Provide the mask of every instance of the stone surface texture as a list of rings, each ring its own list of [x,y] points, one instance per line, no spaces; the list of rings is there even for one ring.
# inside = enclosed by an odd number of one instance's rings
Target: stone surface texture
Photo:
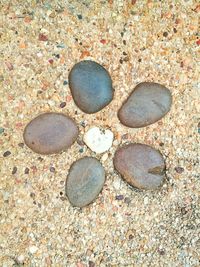
[[[165,163],[163,158],[160,152],[149,146],[142,144],[130,144],[122,147],[117,150],[115,154],[113,162],[116,169],[129,184],[140,189],[156,189],[162,185],[164,180],[165,172]]]
[[[36,117],[28,123],[24,130],[24,135],[23,133],[24,141],[27,146],[37,153],[42,154],[51,154],[58,153],[62,151],[67,150],[74,142],[78,136],[78,128],[75,122],[69,117],[63,114],[59,113],[55,113],[44,113]]]
[[[73,206],[82,207],[86,206],[95,200],[98,195],[102,189],[105,181],[105,171],[101,164],[97,159],[90,157],[84,157],[73,163],[70,169],[66,182],[66,194],[69,200]]]
[[[70,72],[69,77],[69,85],[74,100],[76,104],[80,109],[86,113],[95,113],[99,111],[109,104],[113,98],[113,94],[112,81],[110,76],[107,70],[102,66],[96,62],[89,60],[85,60],[75,64]]]
[[[144,127],[156,122],[166,115],[170,109],[172,102],[172,97],[170,91],[164,86],[157,83],[149,82],[145,82],[138,84],[125,102],[120,109],[118,113],[118,116],[122,124],[123,124],[129,127],[136,128]]]

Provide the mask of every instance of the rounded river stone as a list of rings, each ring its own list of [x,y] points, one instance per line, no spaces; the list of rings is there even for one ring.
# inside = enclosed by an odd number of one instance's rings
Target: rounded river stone
[[[25,128],[23,137],[25,142],[27,146],[35,152],[41,154],[51,154],[58,153],[70,147],[78,137],[78,128],[74,121],[66,115],[59,113],[45,113],[38,116],[31,121]]]
[[[138,128],[146,126],[156,122],[166,115],[170,109],[172,102],[172,97],[170,91],[164,86],[157,83],[148,82],[144,82],[137,85],[131,94],[121,107],[118,113],[119,120],[126,126],[133,128]]]
[[[97,159],[90,157],[85,157],[81,159],[72,164],[70,169],[69,174],[66,181],[66,194],[69,200],[73,206],[82,207],[87,205],[91,203],[98,195],[102,189],[105,181],[105,173],[104,169],[101,164]]]
[[[155,189],[161,186],[164,180],[165,174],[165,163],[163,157],[160,152],[151,147],[147,145],[141,144],[129,144],[118,149],[116,152],[113,160],[115,169],[121,174],[125,181],[126,181],[131,185],[140,189]]]
[[[74,66],[70,72],[69,77],[69,86],[74,100],[76,104],[80,109],[86,113],[94,113],[99,111],[102,109],[112,101],[114,92],[112,86],[112,81],[110,76],[108,72],[104,67],[93,61],[89,60],[84,60],[74,65]]]

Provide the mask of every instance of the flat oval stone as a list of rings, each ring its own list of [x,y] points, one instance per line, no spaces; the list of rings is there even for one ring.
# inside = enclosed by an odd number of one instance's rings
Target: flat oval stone
[[[137,85],[131,94],[121,107],[118,113],[119,120],[126,126],[133,128],[138,128],[146,126],[156,122],[166,115],[170,109],[172,102],[172,97],[170,91],[164,86],[157,83],[144,82]]]
[[[105,181],[105,173],[104,169],[101,164],[97,159],[90,157],[85,157],[81,159],[72,164],[66,182],[66,194],[71,204],[78,207],[83,207],[89,204],[94,201],[94,200],[98,195],[102,189]]]
[[[74,65],[69,75],[69,86],[74,100],[76,104],[80,109],[86,113],[94,113],[99,111],[102,109],[112,101],[114,92],[112,86],[112,81],[110,76],[108,72],[104,67],[97,63],[93,61],[89,60],[84,60]]]
[[[59,113],[45,113],[38,116],[31,121],[25,128],[23,136],[25,142],[27,146],[35,152],[41,154],[51,154],[58,153],[70,147],[78,137],[78,128],[74,121],[69,117],[63,114]]]
[[[122,147],[117,150],[114,156],[113,164],[116,169],[129,184],[140,189],[155,189],[161,186],[164,180],[165,174],[165,163],[163,157],[160,152],[153,148],[147,145],[141,144],[130,144]]]

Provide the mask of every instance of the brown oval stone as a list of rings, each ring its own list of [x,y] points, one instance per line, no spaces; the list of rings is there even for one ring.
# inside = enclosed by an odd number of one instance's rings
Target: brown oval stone
[[[122,147],[117,150],[114,156],[114,166],[116,169],[129,184],[140,189],[155,189],[161,186],[163,182],[165,174],[164,173],[165,167],[165,163],[163,157],[160,152],[151,147],[147,145],[141,144],[130,144]]]
[[[27,146],[35,152],[41,154],[51,154],[58,153],[70,147],[78,137],[78,128],[74,121],[69,117],[63,114],[59,113],[45,113],[38,116],[31,121],[25,128],[23,136],[25,142]]]
[[[70,169],[69,174],[66,181],[66,194],[70,202],[73,206],[82,207],[87,205],[91,203],[98,195],[102,189],[105,181],[105,172],[103,167],[99,161],[95,158],[89,157],[84,157],[73,163]]]
[[[121,107],[118,113],[119,120],[126,126],[133,128],[138,128],[146,126],[154,123],[159,120],[164,116],[165,116],[170,109],[172,102],[172,97],[170,91],[166,87],[162,85],[157,83],[148,82],[144,82],[137,85],[131,94]]]

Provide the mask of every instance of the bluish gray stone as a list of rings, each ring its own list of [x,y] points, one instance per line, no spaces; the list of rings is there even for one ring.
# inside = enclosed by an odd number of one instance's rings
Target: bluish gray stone
[[[99,111],[111,102],[113,98],[114,91],[112,87],[112,81],[110,76],[108,72],[104,67],[97,63],[93,61],[89,60],[85,60],[75,64],[70,72],[69,77],[69,86],[74,100],[76,104],[80,109],[86,113],[94,113]]]
[[[131,94],[121,107],[118,113],[119,120],[126,126],[133,128],[138,128],[146,126],[156,122],[166,115],[170,109],[172,102],[172,97],[170,91],[164,86],[157,83],[144,82],[137,85]]]
[[[51,154],[58,153],[70,147],[78,137],[78,128],[74,121],[66,115],[59,113],[45,113],[38,116],[31,121],[25,128],[23,137],[25,142],[27,146],[35,152],[41,154]]]
[[[73,163],[70,169],[66,182],[66,194],[71,204],[78,207],[83,207],[89,204],[94,201],[94,200],[98,195],[102,189],[105,181],[105,172],[103,167],[100,162],[96,159],[91,157],[84,157]]]

